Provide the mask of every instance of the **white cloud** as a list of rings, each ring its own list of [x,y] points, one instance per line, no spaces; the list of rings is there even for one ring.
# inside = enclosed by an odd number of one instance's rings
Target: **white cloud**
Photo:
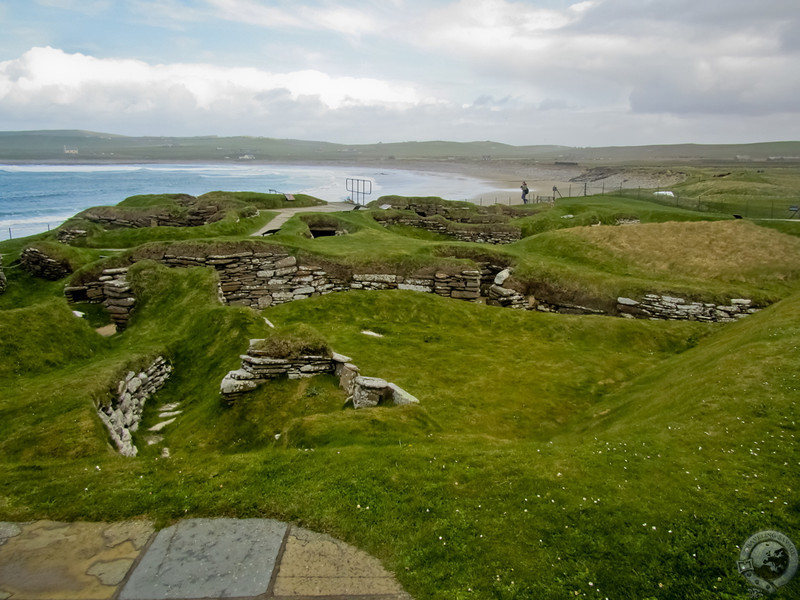
[[[142,61],[129,59],[102,59],[80,54],[68,54],[56,48],[32,48],[18,59],[0,63],[0,106],[30,102],[59,105],[88,105],[100,112],[110,109],[97,101],[95,94],[102,88],[105,97],[118,97],[112,109],[133,112],[155,108],[161,95],[179,92],[192,102],[186,109],[213,111],[221,105],[261,103],[266,94],[283,90],[291,99],[316,98],[325,109],[334,111],[347,106],[377,105],[399,109],[424,102],[412,85],[368,78],[336,77],[312,70],[283,73],[274,73],[253,68],[230,68],[199,64],[183,64],[151,65]],[[122,97],[128,98],[121,108]]]

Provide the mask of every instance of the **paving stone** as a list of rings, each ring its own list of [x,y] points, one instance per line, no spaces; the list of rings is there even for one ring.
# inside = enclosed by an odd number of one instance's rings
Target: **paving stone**
[[[292,526],[288,537],[275,582],[274,593],[276,597],[367,596],[376,596],[410,599],[391,574],[385,571],[377,559],[332,537]]]
[[[109,600],[117,590],[117,586],[138,557],[145,543],[153,532],[152,524],[145,522],[132,522],[110,525],[102,523],[59,523],[47,521],[19,525],[20,532],[0,547],[0,597],[29,600]]]
[[[266,593],[287,528],[285,523],[260,519],[189,519],[160,531],[124,586],[119,596],[119,600],[157,600],[177,598],[229,598],[257,596]]]

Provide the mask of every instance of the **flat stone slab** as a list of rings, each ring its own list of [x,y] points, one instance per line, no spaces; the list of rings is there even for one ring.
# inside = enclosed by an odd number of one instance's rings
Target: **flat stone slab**
[[[186,519],[157,533],[149,521],[133,521],[114,523],[60,523],[49,521],[26,523],[0,522],[0,600],[200,600],[209,599],[266,600],[412,600],[390,572],[385,571],[377,559],[339,540],[273,519]]]
[[[275,581],[274,597],[297,598],[343,596],[348,598],[377,596],[386,599],[411,600],[392,575],[385,571],[377,559],[357,549],[329,536],[293,526],[287,538],[285,549]]]
[[[288,525],[277,521],[262,519],[224,519],[189,519],[160,531],[120,593],[119,600],[141,600],[222,598],[253,597],[267,592]]]
[[[101,523],[60,523],[49,521],[40,521],[32,523],[3,524],[2,530],[5,542],[0,545],[0,598],[32,600],[102,600],[111,599],[154,531],[152,524],[144,521],[109,524]]]

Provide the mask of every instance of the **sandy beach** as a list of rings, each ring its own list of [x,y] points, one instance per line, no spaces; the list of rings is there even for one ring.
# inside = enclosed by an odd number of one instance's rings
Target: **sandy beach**
[[[532,202],[549,201],[554,197],[572,197],[609,192],[616,189],[663,189],[685,180],[685,174],[678,169],[616,166],[587,167],[575,164],[558,164],[509,159],[481,160],[454,159],[450,160],[422,159],[405,159],[373,163],[387,168],[426,172],[446,173],[478,179],[488,183],[495,190],[474,195],[472,201],[482,204],[522,204],[520,187],[523,181],[527,182],[530,191],[529,198]]]

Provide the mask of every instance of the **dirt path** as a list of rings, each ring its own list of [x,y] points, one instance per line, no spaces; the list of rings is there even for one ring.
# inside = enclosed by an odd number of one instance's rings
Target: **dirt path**
[[[299,213],[306,212],[344,212],[354,210],[358,205],[350,203],[339,202],[341,203],[330,203],[316,206],[280,209],[268,212],[278,212],[278,215],[268,223],[255,232],[250,235],[252,236],[259,237],[277,232],[290,218]]]

